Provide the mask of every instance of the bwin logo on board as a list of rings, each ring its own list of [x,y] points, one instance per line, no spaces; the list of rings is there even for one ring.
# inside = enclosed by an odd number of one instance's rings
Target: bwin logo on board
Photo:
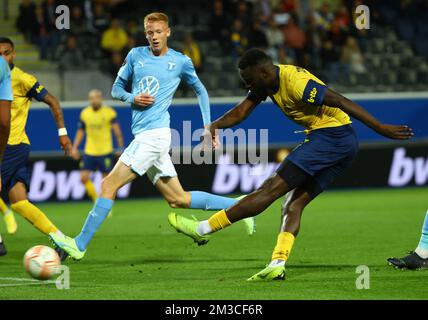
[[[148,95],[155,96],[158,92],[160,87],[159,82],[157,78],[153,76],[147,76],[143,78],[142,78],[139,83],[140,93],[150,94]]]

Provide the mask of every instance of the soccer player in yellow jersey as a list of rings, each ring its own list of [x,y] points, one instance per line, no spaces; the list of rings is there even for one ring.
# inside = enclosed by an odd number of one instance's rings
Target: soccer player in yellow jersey
[[[25,131],[25,127],[31,102],[33,98],[39,101],[43,101],[50,107],[58,129],[59,139],[60,145],[67,155],[71,155],[72,147],[65,128],[62,111],[58,100],[45,89],[37,80],[34,76],[23,71],[12,63],[16,55],[13,42],[7,38],[0,38],[0,55],[4,57],[11,69],[11,79],[13,95],[13,100],[11,108],[11,117],[10,134],[5,152],[3,158],[1,175],[2,189],[7,192],[11,205],[12,210],[22,216],[32,224],[40,231],[45,234],[52,232],[62,234],[58,229],[46,216],[42,211],[33,204],[29,202],[27,194],[29,189],[30,174],[29,163],[30,143]]]
[[[264,182],[258,189],[229,208],[216,213],[207,220],[199,222],[173,214],[169,214],[169,222],[173,227],[197,241],[206,240],[208,235],[224,228],[239,220],[259,214],[281,196],[286,195],[282,210],[282,221],[280,230],[270,263],[266,268],[251,277],[249,281],[285,279],[285,265],[300,227],[301,217],[304,208],[333,181],[333,179],[347,168],[356,156],[358,149],[358,141],[351,124],[350,116],[354,117],[381,135],[394,139],[410,139],[413,134],[411,128],[405,125],[390,125],[381,123],[360,106],[330,89],[320,80],[305,69],[290,65],[274,65],[266,54],[258,49],[251,49],[242,56],[239,62],[240,75],[246,86],[250,90],[248,96],[240,103],[224,115],[210,124],[211,137],[206,135],[206,139],[212,138],[215,147],[215,133],[217,129],[228,128],[238,124],[250,115],[252,110],[269,96],[287,117],[306,129],[307,136],[304,142],[294,149],[283,162],[275,173]]]
[[[114,163],[114,159],[112,135],[112,130],[115,136],[119,151],[123,149],[123,138],[119,123],[118,124],[116,111],[112,108],[103,104],[101,90],[94,89],[89,92],[89,106],[83,109],[80,115],[79,125],[73,145],[73,158],[78,161],[80,157],[78,149],[86,133],[86,141],[84,149],[84,155],[80,164],[81,170],[81,180],[89,197],[95,202],[97,198],[97,194],[94,186],[90,179],[91,173],[97,170],[101,172],[104,178],[111,170]]]

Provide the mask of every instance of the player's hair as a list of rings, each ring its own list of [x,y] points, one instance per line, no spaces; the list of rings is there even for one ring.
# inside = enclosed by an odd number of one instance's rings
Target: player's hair
[[[169,19],[167,15],[161,12],[153,12],[149,14],[147,14],[144,18],[144,26],[149,22],[162,21],[166,23],[168,27],[169,23]]]
[[[0,37],[0,43],[7,43],[11,45],[12,49],[14,49],[14,45],[13,41],[9,38],[5,37]]]
[[[244,69],[248,67],[257,66],[263,65],[268,63],[272,63],[272,62],[269,56],[263,51],[260,49],[254,48],[245,52],[239,60],[238,64],[238,68],[240,69]]]

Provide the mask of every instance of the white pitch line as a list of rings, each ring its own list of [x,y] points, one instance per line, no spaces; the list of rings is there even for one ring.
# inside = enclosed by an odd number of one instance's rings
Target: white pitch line
[[[7,284],[0,284],[0,287],[9,287],[26,286],[36,285],[56,283],[53,281],[46,281],[44,282],[40,282],[34,283],[36,282],[25,283]]]
[[[40,282],[40,280],[26,278],[22,278],[6,277],[0,277],[0,280],[15,281],[23,281],[36,282]]]

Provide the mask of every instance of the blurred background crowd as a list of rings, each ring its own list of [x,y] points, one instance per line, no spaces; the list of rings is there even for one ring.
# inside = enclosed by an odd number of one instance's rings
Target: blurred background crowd
[[[428,26],[426,15],[428,8],[427,0],[266,0],[108,0],[21,0],[17,5],[14,25],[26,42],[38,50],[38,59],[62,72],[68,70],[98,70],[113,80],[128,51],[134,47],[146,44],[143,23],[144,15],[152,11],[163,11],[169,15],[172,31],[169,46],[184,53],[191,58],[202,80],[212,95],[241,95],[243,91],[236,70],[236,60],[246,49],[256,47],[265,49],[276,63],[295,64],[308,69],[340,90],[348,92],[398,91],[410,91],[425,90],[428,82]],[[354,23],[356,6],[366,4],[370,10],[370,30],[358,30]],[[55,26],[55,7],[64,4],[70,8],[70,30],[58,30]],[[178,92],[178,96],[193,96],[183,85]]]

